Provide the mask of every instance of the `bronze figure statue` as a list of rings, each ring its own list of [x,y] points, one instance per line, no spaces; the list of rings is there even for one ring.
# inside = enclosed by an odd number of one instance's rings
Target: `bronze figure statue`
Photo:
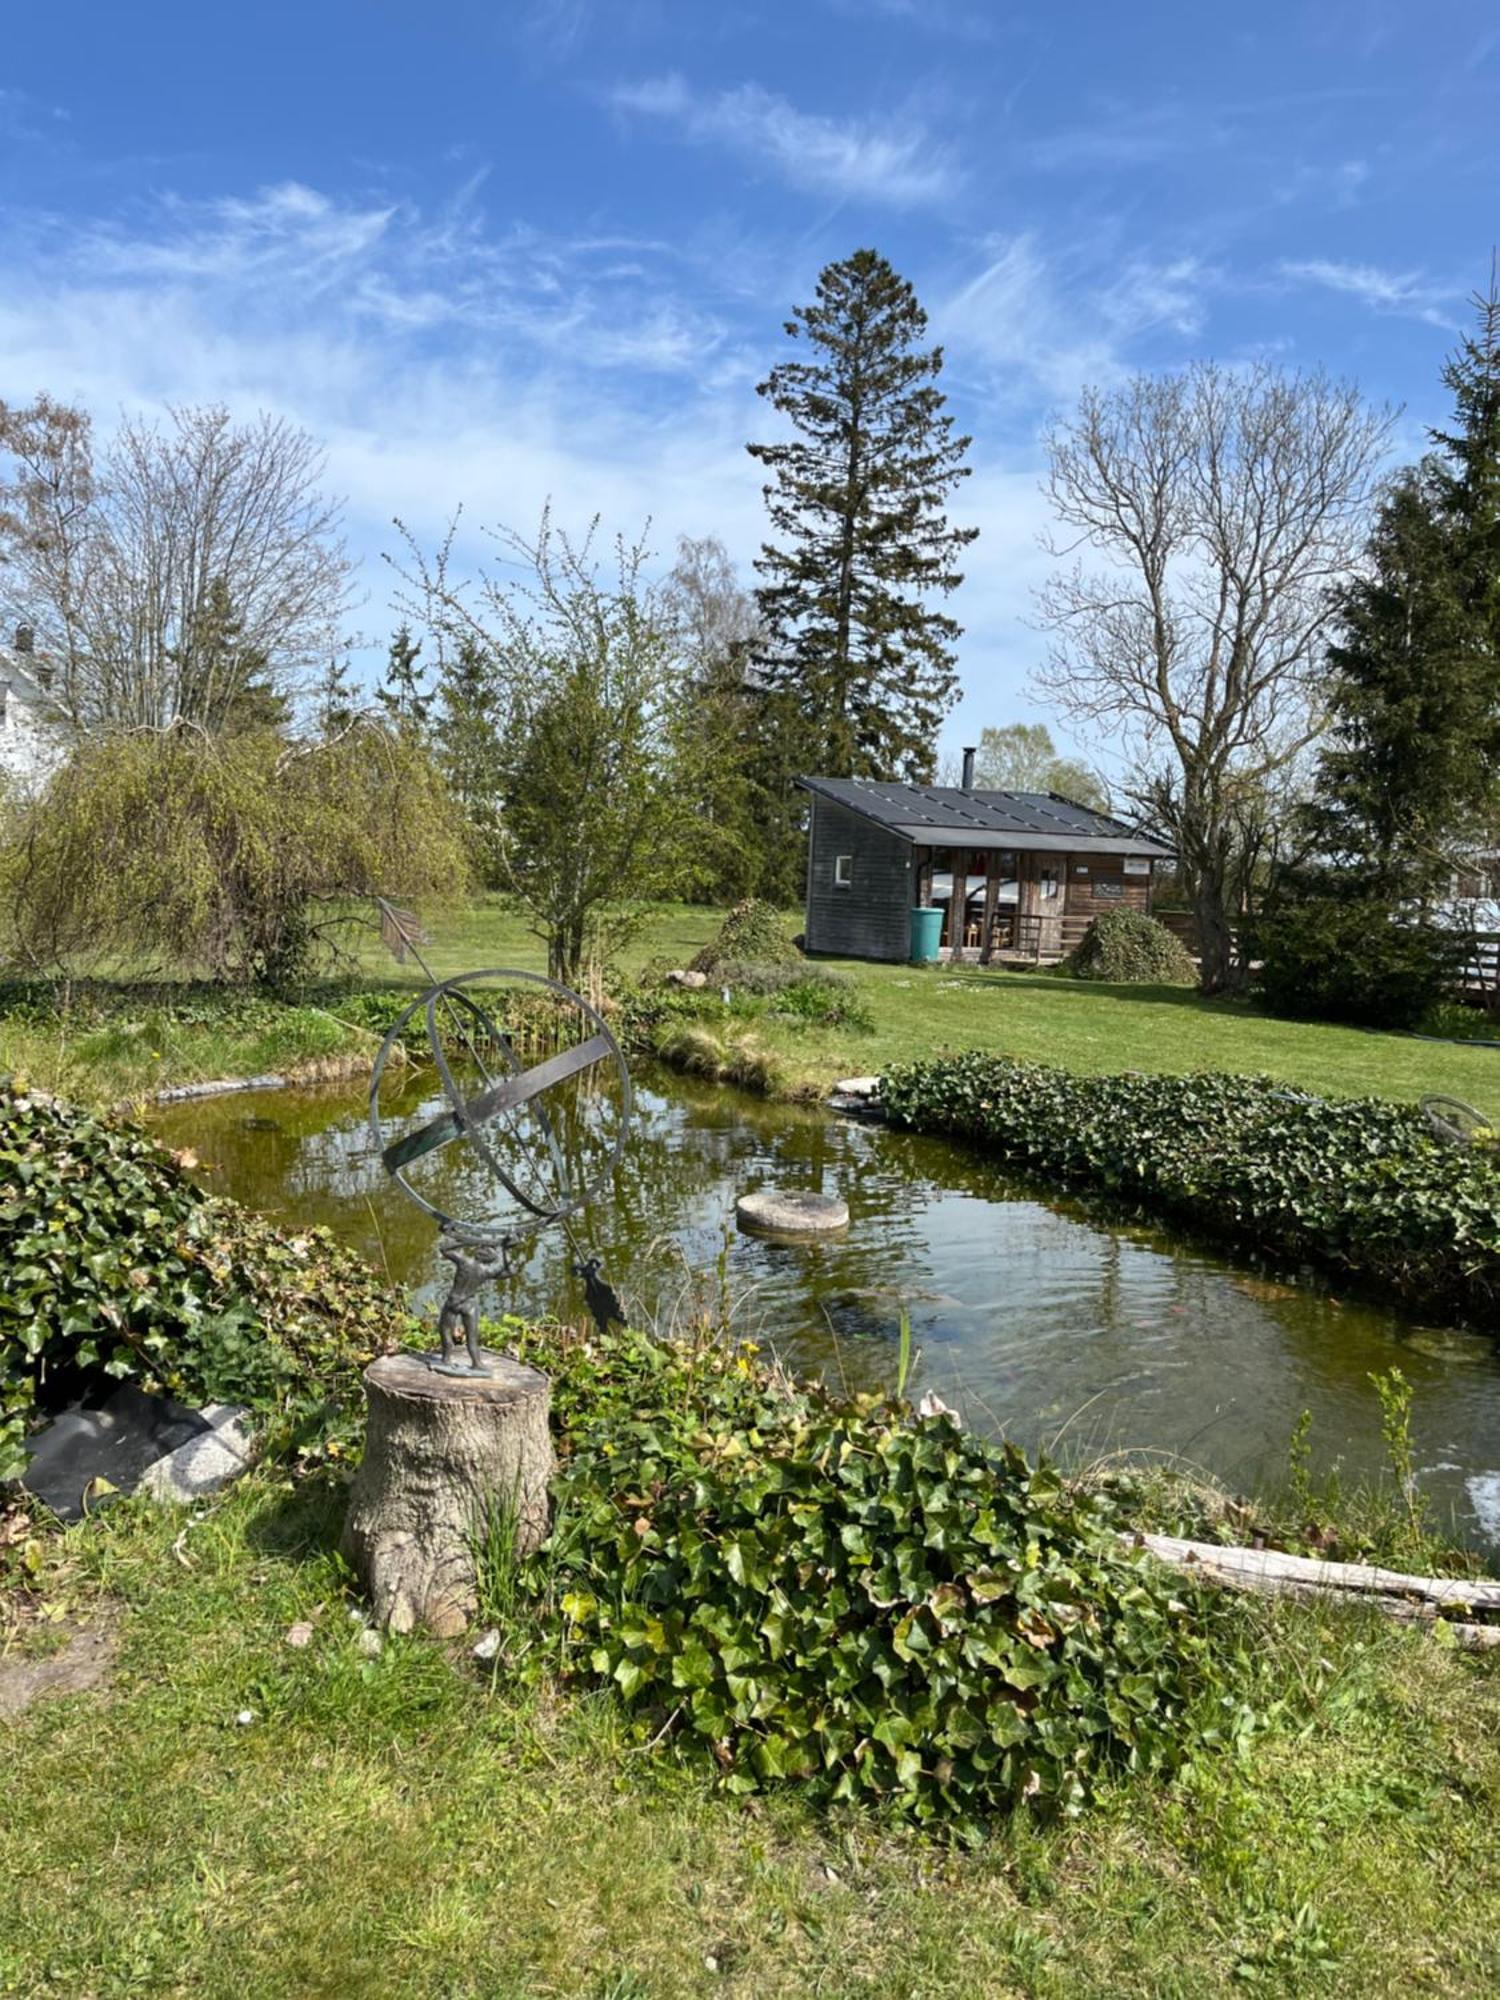
[[[488,1282],[509,1273],[509,1255],[507,1243],[482,1243],[445,1233],[438,1242],[439,1254],[453,1266],[453,1279],[437,1320],[441,1351],[433,1365],[447,1372],[463,1372],[455,1360],[454,1337],[457,1327],[462,1326],[470,1371],[479,1372],[484,1368],[479,1339],[478,1295]]]

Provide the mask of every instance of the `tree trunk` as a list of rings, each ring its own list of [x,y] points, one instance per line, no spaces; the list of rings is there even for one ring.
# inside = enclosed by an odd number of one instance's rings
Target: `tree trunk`
[[[342,1548],[370,1596],[377,1625],[399,1632],[422,1626],[440,1637],[462,1632],[477,1608],[477,1547],[493,1527],[508,1535],[513,1521],[515,1554],[527,1555],[540,1545],[548,1529],[548,1485],[553,1465],[549,1425],[550,1382],[545,1375],[507,1356],[487,1355],[493,1374],[486,1377],[438,1374],[423,1355],[404,1353],[378,1358],[365,1373],[368,1416],[365,1455],[352,1489]]]
[[[1231,990],[1238,982],[1238,967],[1233,930],[1224,885],[1215,870],[1203,869],[1198,876],[1193,900],[1199,947],[1201,989],[1207,995]]]

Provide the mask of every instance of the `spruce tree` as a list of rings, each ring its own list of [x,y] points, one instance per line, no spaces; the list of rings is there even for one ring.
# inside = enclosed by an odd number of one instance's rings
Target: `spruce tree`
[[[808,724],[812,763],[825,775],[929,778],[937,729],[957,694],[954,646],[962,629],[928,600],[947,596],[962,580],[955,561],[979,531],[950,525],[944,510],[948,495],[969,470],[962,461],[971,439],[955,435],[938,386],[943,351],[922,346],[928,320],[912,289],[875,250],[862,249],[820,273],[814,304],[796,308],[784,331],[806,347],[806,357],[779,362],[759,388],[796,433],[790,440],[747,447],[772,476],[764,491],[777,543],[764,545],[756,567],[764,581],[756,595],[767,638],[759,660],[768,688],[793,696]]]
[[[440,768],[462,811],[479,872],[489,887],[499,881],[499,804],[503,783],[502,696],[493,658],[472,634],[465,632],[440,669],[436,693],[435,738]]]
[[[315,718],[319,735],[325,740],[341,734],[350,728],[359,710],[348,657],[340,659],[337,654],[330,654],[326,668],[315,688]]]
[[[1320,846],[1354,880],[1379,897],[1397,899],[1437,894],[1465,845],[1492,837],[1500,801],[1500,299],[1493,290],[1475,301],[1480,323],[1443,370],[1456,407],[1454,429],[1430,433],[1437,451],[1396,478],[1376,518],[1365,571],[1339,589],[1340,635],[1328,654],[1335,675],[1331,739],[1320,759],[1310,826]]]
[[[377,690],[377,698],[397,726],[420,733],[426,728],[433,697],[427,683],[426,670],[418,664],[422,648],[420,641],[414,641],[408,625],[403,621],[391,640],[382,684]]]

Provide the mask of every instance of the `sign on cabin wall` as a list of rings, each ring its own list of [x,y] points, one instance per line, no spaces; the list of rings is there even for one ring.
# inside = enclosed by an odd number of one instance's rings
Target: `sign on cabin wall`
[[[1126,857],[1123,863],[1124,874],[1128,876],[1150,876],[1152,868],[1151,858],[1135,857]]]

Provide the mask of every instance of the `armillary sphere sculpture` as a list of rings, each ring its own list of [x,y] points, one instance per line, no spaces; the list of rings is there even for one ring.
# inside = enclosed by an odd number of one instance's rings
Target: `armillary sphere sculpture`
[[[598,1010],[565,986],[537,974],[492,967],[437,981],[419,956],[413,919],[381,901],[381,931],[400,958],[410,951],[431,983],[391,1024],[377,1057],[369,1090],[369,1127],[383,1167],[405,1194],[441,1227],[438,1249],[454,1273],[438,1318],[440,1350],[427,1364],[439,1373],[483,1377],[494,1372],[479,1343],[479,1297],[486,1285],[509,1274],[516,1244],[579,1213],[611,1180],[623,1153],[632,1109],[631,1082],[621,1049]],[[418,1025],[445,1098],[445,1108],[394,1136],[388,1134],[381,1092],[393,1054]],[[573,1267],[600,1328],[623,1318],[618,1299],[600,1271],[600,1259],[580,1255]],[[482,1212],[459,1215],[460,1202]],[[456,1352],[461,1333],[466,1359]]]
[[[1442,1095],[1427,1095],[1422,1098],[1420,1107],[1434,1136],[1447,1145],[1466,1150],[1494,1145],[1497,1129],[1484,1113],[1460,1100]]]

